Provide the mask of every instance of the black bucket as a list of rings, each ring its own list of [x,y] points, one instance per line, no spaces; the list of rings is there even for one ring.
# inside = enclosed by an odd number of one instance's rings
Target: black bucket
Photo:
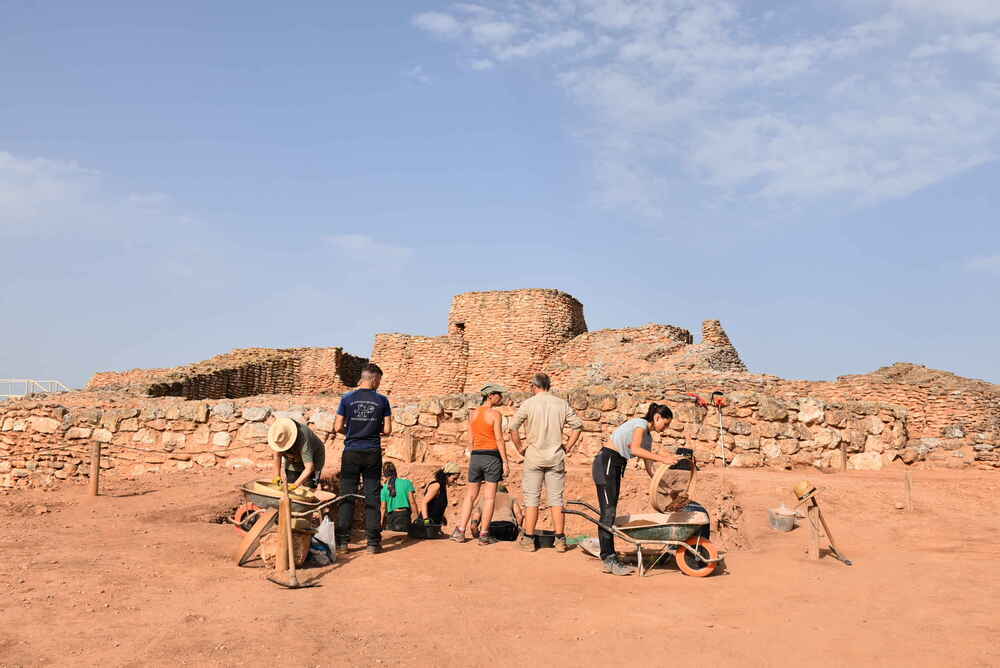
[[[437,539],[445,537],[442,528],[442,524],[426,524],[421,521],[411,523],[408,533],[409,537],[419,539]]]
[[[555,543],[555,532],[551,530],[536,530],[534,535],[536,548],[553,548]]]

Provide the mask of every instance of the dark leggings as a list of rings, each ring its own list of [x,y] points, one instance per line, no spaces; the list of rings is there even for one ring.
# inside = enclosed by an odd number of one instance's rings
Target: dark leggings
[[[596,486],[601,515],[601,522],[608,526],[613,525],[617,514],[617,506],[621,489],[621,483],[625,470],[627,460],[619,454],[607,448],[602,448],[595,457],[592,467],[592,474]],[[599,529],[598,533],[602,560],[615,555],[614,540],[613,535],[609,532]]]

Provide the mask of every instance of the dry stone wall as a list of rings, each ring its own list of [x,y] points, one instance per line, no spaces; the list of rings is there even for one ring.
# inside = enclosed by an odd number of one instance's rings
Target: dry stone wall
[[[105,456],[101,466],[128,475],[221,466],[253,471],[270,469],[271,454],[266,445],[267,426],[277,417],[288,416],[307,423],[324,440],[331,435],[339,396],[266,396],[229,400],[187,401],[177,398],[140,399],[124,395],[77,393],[72,396],[8,402],[0,407],[0,487],[47,485],[88,475],[90,444],[100,441]],[[569,466],[584,469],[615,428],[628,418],[644,414],[650,401],[665,402],[674,407],[675,419],[667,433],[655,437],[658,447],[693,447],[701,466],[720,466],[723,449],[730,467],[799,467],[840,468],[842,443],[851,469],[879,469],[886,466],[994,467],[993,445],[983,444],[989,450],[911,438],[907,430],[907,410],[901,406],[872,402],[828,401],[810,395],[791,399],[751,389],[726,389],[730,403],[723,411],[722,450],[719,445],[719,421],[714,409],[698,408],[685,394],[694,391],[705,396],[718,386],[695,381],[666,383],[645,380],[628,384],[572,390],[565,395],[585,423],[578,451],[570,458]],[[469,411],[479,404],[478,394],[455,394],[394,405],[395,434],[384,441],[386,457],[402,462],[437,466],[447,461],[464,462]],[[500,408],[507,423],[527,393],[511,393],[509,402]],[[337,469],[343,442],[339,437],[328,449],[328,462]],[[512,461],[519,459],[509,446]]]
[[[341,392],[356,385],[366,359],[347,354],[339,347],[327,348],[267,349],[263,348],[238,349],[195,364],[169,369],[155,369],[97,373],[88,384],[87,390],[115,390],[150,396],[173,396],[195,399],[237,398],[262,394],[313,394],[323,392]]]

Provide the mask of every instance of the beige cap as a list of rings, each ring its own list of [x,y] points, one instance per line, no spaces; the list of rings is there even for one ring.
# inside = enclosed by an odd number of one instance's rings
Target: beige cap
[[[444,474],[456,474],[460,473],[460,468],[455,462],[449,462],[444,465],[443,470]]]
[[[507,392],[506,388],[496,384],[489,384],[480,389],[481,395],[485,397],[495,393],[501,394],[501,395]]]
[[[280,417],[275,420],[269,428],[267,436],[268,444],[273,451],[281,453],[290,449],[295,443],[298,437],[298,427],[295,421],[290,418],[284,417]]]

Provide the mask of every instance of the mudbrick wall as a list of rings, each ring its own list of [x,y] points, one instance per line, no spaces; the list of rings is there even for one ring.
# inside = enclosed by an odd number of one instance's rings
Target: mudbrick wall
[[[290,393],[295,394],[313,394],[325,391],[338,393],[356,385],[366,359],[347,354],[340,347],[328,348],[266,349],[262,348],[239,349],[195,364],[169,369],[137,369],[126,372],[98,372],[88,384],[87,390],[120,390],[148,396],[175,396],[193,399],[237,398],[262,394]]]
[[[263,396],[233,400],[187,401],[177,398],[142,399],[114,393],[81,392],[47,398],[12,401],[0,406],[0,487],[55,484],[59,480],[88,476],[90,444],[100,441],[104,453],[102,467],[135,476],[147,472],[221,466],[268,471],[271,455],[266,445],[267,426],[276,417],[289,416],[309,424],[325,440],[333,427],[338,396]],[[998,442],[974,444],[954,439],[911,438],[907,430],[907,410],[901,406],[872,402],[825,401],[808,395],[791,400],[751,389],[727,389],[729,403],[723,411],[722,440],[728,465],[736,467],[777,467],[810,466],[839,469],[842,443],[847,452],[849,469],[873,469],[901,465],[992,468],[1000,465],[995,454]],[[698,381],[662,383],[647,379],[613,386],[596,386],[567,393],[567,398],[585,422],[580,446],[570,459],[570,467],[586,467],[615,427],[630,417],[643,414],[651,400],[673,405],[676,417],[667,433],[654,437],[661,447],[692,446],[702,467],[721,465],[718,419],[714,409],[698,408],[685,394],[692,391],[706,395],[718,385]],[[480,402],[477,394],[456,394],[394,406],[396,433],[385,441],[386,456],[402,462],[438,464],[451,460],[464,461],[468,414]],[[501,408],[506,421],[528,394],[511,392],[509,403]],[[328,461],[337,469],[343,440],[338,438],[328,449]],[[519,460],[511,447],[512,460]]]

